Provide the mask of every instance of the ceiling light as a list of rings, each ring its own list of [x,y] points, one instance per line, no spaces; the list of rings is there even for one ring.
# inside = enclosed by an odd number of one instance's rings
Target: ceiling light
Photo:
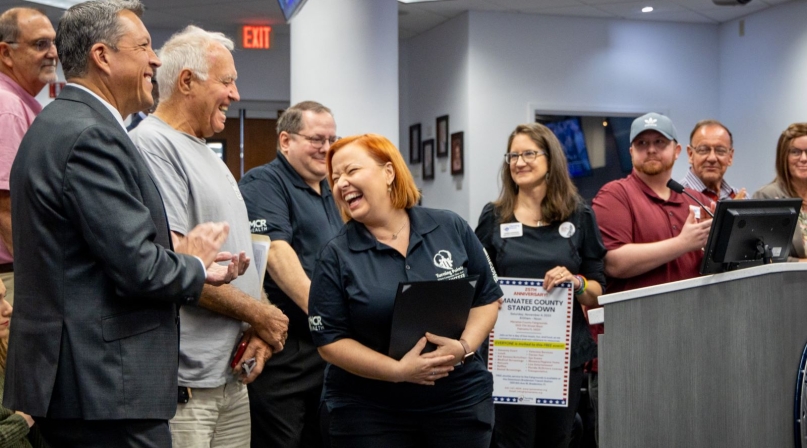
[[[641,9],[643,10],[640,10],[644,13],[648,13],[653,11],[655,9],[651,6],[647,6]]]
[[[437,1],[444,1],[442,0],[398,0],[399,3],[409,4],[412,3],[434,2]]]
[[[24,1],[58,8],[66,10],[75,5],[87,0],[24,0]]]

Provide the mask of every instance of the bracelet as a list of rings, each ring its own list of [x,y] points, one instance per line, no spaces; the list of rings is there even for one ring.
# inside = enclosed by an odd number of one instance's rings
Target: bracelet
[[[578,280],[580,283],[580,287],[574,291],[575,295],[578,296],[582,295],[587,289],[588,284],[587,280],[584,276],[580,275],[575,275],[575,276]]]

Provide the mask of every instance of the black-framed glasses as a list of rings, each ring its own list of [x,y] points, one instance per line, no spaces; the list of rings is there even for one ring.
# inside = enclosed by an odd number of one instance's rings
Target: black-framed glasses
[[[805,149],[791,148],[788,152],[789,157],[793,159],[801,159],[802,155],[803,155],[807,154],[807,149]]]
[[[50,39],[39,39],[32,42],[27,42],[9,41],[5,43],[11,44],[15,44],[26,43],[34,48],[38,52],[43,52],[48,50],[55,44],[54,40]]]
[[[525,162],[533,162],[537,157],[542,156],[546,156],[546,153],[541,151],[528,150],[521,153],[511,152],[504,154],[505,163],[508,164],[516,163],[516,162],[520,156]]]
[[[730,153],[730,148],[722,146],[716,146],[712,147],[707,145],[700,145],[696,147],[693,147],[693,151],[697,154],[701,156],[708,156],[713,150],[716,156],[721,157],[725,156]]]
[[[302,137],[309,141],[314,148],[318,149],[323,147],[326,142],[332,145],[342,137],[334,136],[328,138],[320,136],[309,136],[299,133],[291,132],[291,134],[297,135]]]

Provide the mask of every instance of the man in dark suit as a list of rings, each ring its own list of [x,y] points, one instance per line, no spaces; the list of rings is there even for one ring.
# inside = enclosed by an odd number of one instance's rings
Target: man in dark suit
[[[151,77],[160,62],[151,47],[150,35],[139,18],[143,8],[139,1],[114,0],[107,2],[95,1],[76,5],[66,12],[57,28],[56,46],[64,52],[63,69],[69,84],[57,99],[42,111],[23,140],[11,172],[12,214],[16,252],[17,301],[7,360],[4,405],[32,415],[53,447],[167,447],[171,442],[167,420],[174,415],[177,402],[178,331],[177,305],[197,302],[204,283],[225,283],[245,268],[237,256],[227,269],[213,262],[229,228],[226,223],[205,223],[190,231],[184,241],[171,252],[171,239],[160,196],[142,157],[125,132],[122,117],[151,106]]]

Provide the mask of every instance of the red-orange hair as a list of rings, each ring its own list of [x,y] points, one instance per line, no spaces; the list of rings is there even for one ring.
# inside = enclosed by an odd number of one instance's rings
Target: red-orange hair
[[[421,195],[407,166],[398,149],[386,137],[376,134],[363,134],[341,138],[331,146],[326,156],[326,164],[328,173],[327,178],[332,190],[334,186],[332,162],[333,155],[343,148],[351,144],[356,144],[364,148],[375,161],[382,165],[391,162],[395,177],[390,186],[391,190],[390,195],[393,207],[400,209],[409,209],[418,204]],[[341,209],[343,220],[348,221],[350,217],[346,210]]]

